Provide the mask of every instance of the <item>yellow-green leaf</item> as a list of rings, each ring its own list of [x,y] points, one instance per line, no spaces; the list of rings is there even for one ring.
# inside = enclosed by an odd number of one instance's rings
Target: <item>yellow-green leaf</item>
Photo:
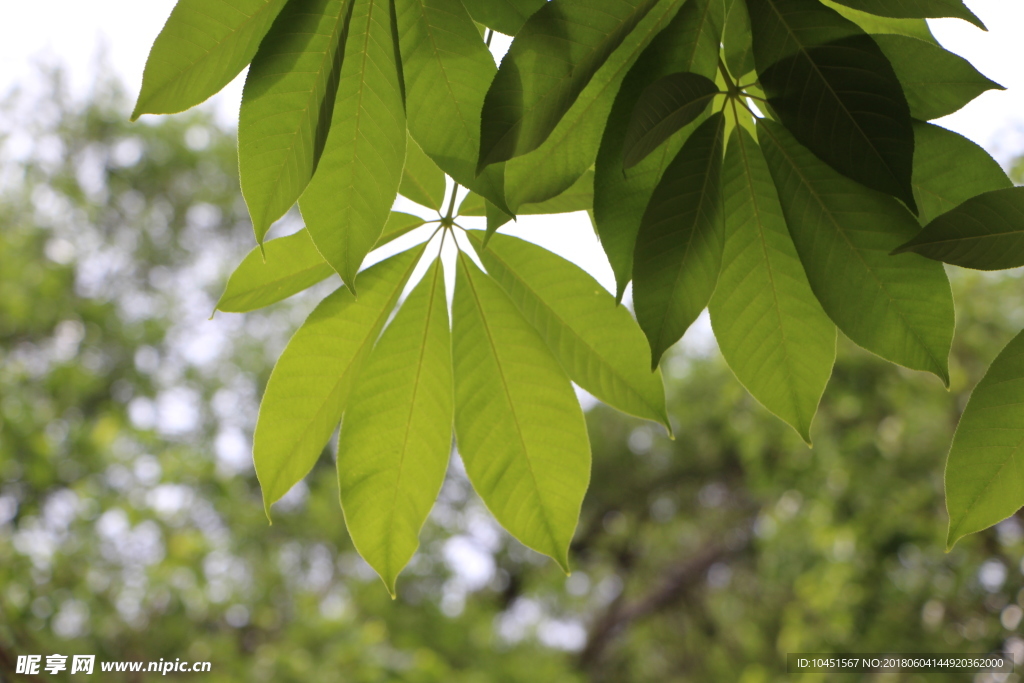
[[[435,262],[405,301],[369,356],[352,391],[339,436],[337,467],[341,500],[346,525],[358,552],[376,570],[394,597],[396,578],[418,548],[418,536],[443,482],[452,444],[453,399],[451,347],[444,282],[439,260]]]
[[[475,490],[503,527],[529,547],[553,558],[568,572],[568,548],[574,533],[590,473],[590,446],[582,412],[566,374],[546,344],[501,288],[463,255],[459,257],[452,316],[452,347],[455,394],[455,427],[458,449]]]
[[[365,360],[399,297],[422,251],[418,248],[392,257],[362,272],[362,289],[357,300],[347,288],[340,288],[322,301],[293,336],[273,369],[261,402],[254,438],[254,462],[268,516],[270,505],[279,499],[313,467],[342,416],[353,385]]]

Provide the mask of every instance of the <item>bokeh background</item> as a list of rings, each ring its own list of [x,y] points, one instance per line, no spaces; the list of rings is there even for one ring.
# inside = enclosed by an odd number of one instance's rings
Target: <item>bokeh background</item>
[[[0,681],[12,680],[18,654],[96,654],[99,660],[209,660],[208,681],[572,682],[783,681],[787,652],[1013,652],[1024,665],[1024,518],[1019,515],[944,552],[943,464],[959,413],[992,358],[1024,325],[1021,272],[986,274],[950,269],[958,313],[949,393],[934,378],[888,365],[841,338],[838,363],[812,432],[813,450],[750,398],[727,369],[706,326],[689,333],[664,366],[676,441],[657,428],[587,401],[595,470],[572,551],[573,575],[514,541],[495,524],[473,492],[456,459],[394,602],[347,538],[338,502],[331,446],[309,477],[276,506],[274,526],[267,526],[251,461],[251,433],[261,392],[275,358],[306,314],[337,280],[255,314],[210,316],[227,274],[254,243],[238,187],[232,91],[191,113],[127,123],[147,47],[173,2],[67,4],[44,16],[32,9],[0,31],[48,35],[40,45],[0,40],[0,249]],[[967,2],[993,29],[991,36],[943,21],[933,28],[946,45],[973,31],[985,39],[959,50],[1005,86],[1022,81],[1011,48],[1024,28],[1024,11],[1015,3]],[[1023,86],[993,95],[944,123],[985,144],[1021,183],[1024,140],[1015,116]],[[583,214],[518,225],[517,232],[567,251],[592,235]],[[965,674],[892,675],[866,681],[964,681]],[[299,226],[292,214],[276,228],[280,235]],[[107,35],[107,53],[97,46],[96,25]],[[583,258],[599,278],[607,265]],[[1018,681],[1015,675],[976,681]]]

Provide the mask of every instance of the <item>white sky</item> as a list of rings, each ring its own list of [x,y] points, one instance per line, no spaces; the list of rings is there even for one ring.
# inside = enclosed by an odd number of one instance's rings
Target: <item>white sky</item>
[[[84,92],[95,72],[96,56],[101,45],[105,46],[109,63],[124,81],[132,97],[137,94],[146,57],[151,44],[172,9],[175,0],[50,0],[43,2],[0,0],[4,5],[0,33],[0,94],[19,84],[31,86],[33,61],[66,64],[74,92]],[[988,25],[988,34],[967,23],[953,19],[932,21],[933,32],[945,47],[968,58],[984,74],[1008,88],[1003,92],[988,92],[957,113],[938,122],[984,145],[1004,164],[1024,150],[1024,63],[1021,59],[1021,41],[1024,36],[1024,0],[967,0],[967,5]],[[595,274],[606,287],[612,288],[612,275],[584,214],[553,219],[523,217],[513,231],[567,256],[572,253],[575,260]],[[213,107],[222,121],[235,122],[242,86],[238,79],[204,106]]]

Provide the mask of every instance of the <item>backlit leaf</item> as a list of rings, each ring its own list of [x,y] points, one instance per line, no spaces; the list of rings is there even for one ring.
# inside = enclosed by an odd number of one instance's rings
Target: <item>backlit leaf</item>
[[[922,229],[918,235],[898,248],[893,253],[914,252],[935,260],[964,267],[982,270],[1002,270],[1024,265],[1024,187],[1012,187],[985,193],[971,198],[952,210],[937,217]]]
[[[518,215],[534,215],[563,213],[588,210],[592,208],[594,196],[593,191],[594,171],[587,170],[569,189],[554,197],[540,203],[529,203],[521,205],[517,211]],[[485,216],[485,200],[474,193],[468,196],[459,207],[458,216]]]
[[[353,7],[330,131],[316,173],[300,199],[300,208],[311,236],[319,251],[341,276],[346,285],[354,291],[356,274],[364,258],[380,237],[400,184],[406,151],[406,124],[391,24],[392,17],[388,0],[353,0]]]
[[[836,330],[812,292],[787,226],[773,181],[759,146],[744,128],[736,128],[731,135],[723,168],[722,187],[725,205],[726,237],[719,283],[709,305],[715,337],[730,368],[755,398],[795,429],[805,441],[810,442],[810,426],[835,362]]]
[[[142,114],[165,114],[183,111],[204,101],[229,83],[253,58],[263,38],[287,0],[179,0],[154,43],[146,63],[140,94],[131,118],[135,120]]]
[[[693,133],[664,173],[642,218],[635,249],[633,271],[634,303],[637,319],[648,339],[652,352],[652,365],[656,366],[666,350],[678,341],[707,304],[715,288],[721,264],[724,235],[722,198],[720,185],[725,117],[720,111],[708,119]]]
[[[443,483],[452,445],[453,400],[450,336],[444,282],[437,260],[401,306],[366,361],[352,392],[339,436],[337,465],[341,502],[348,531],[360,555],[376,570],[394,597],[396,578],[418,548],[418,536]]]
[[[710,105],[713,98],[719,91],[715,83],[702,75],[689,72],[680,72],[663,77],[653,83],[644,90],[634,108],[627,129],[623,155],[624,168],[629,168],[637,164],[678,130],[697,119]]]
[[[335,272],[316,249],[306,230],[301,230],[294,234],[265,242],[262,253],[259,246],[251,250],[231,275],[216,308],[226,312],[248,312],[285,299],[327,278]]]
[[[970,11],[961,0],[835,0],[839,3],[861,11],[887,17],[900,18],[959,18],[967,21],[984,30],[986,28],[979,18]]]
[[[843,16],[857,24],[861,29],[870,34],[892,34],[903,35],[920,39],[938,45],[925,19],[904,19],[883,17],[853,9],[832,0],[820,0],[824,5],[837,11]]]
[[[633,106],[644,89],[659,78],[673,72],[689,71],[713,78],[716,72],[724,10],[720,0],[687,0],[668,26],[651,43],[627,74],[617,95],[601,140],[595,167],[594,192],[594,224],[616,278],[616,298],[621,298],[632,275],[633,251],[643,212],[665,168],[675,156],[688,136],[699,125],[697,121],[678,133],[641,163],[627,170],[623,169],[623,145]]]
[[[679,11],[680,0],[663,0],[646,15],[599,69],[545,141],[533,151],[510,160],[505,164],[506,192],[509,205],[520,214],[524,205],[542,202],[561,194],[593,166],[600,145],[601,135],[622,82],[631,67],[649,44]]]
[[[491,277],[502,287],[524,316],[540,333],[573,382],[606,403],[624,412],[658,422],[670,430],[660,370],[651,371],[649,350],[643,334],[625,307],[618,306],[612,296],[582,269],[547,250],[515,237],[500,235],[493,236],[484,250],[481,241],[470,233],[482,261]]]
[[[728,68],[734,78],[741,78],[755,69],[749,15],[744,0],[733,0],[728,12],[723,34],[723,55]]]
[[[349,8],[343,0],[294,0],[280,13],[256,54],[246,80],[239,117],[239,170],[242,190],[252,219],[257,241],[261,243],[269,227],[296,202],[312,177],[324,147],[333,111],[341,68]]]
[[[951,548],[960,538],[993,525],[1012,515],[1024,505],[1024,361],[1024,333],[1020,333],[1004,348],[975,389],[960,419],[946,464],[945,479],[946,505],[949,516],[947,548]]]
[[[347,288],[341,287],[320,303],[291,339],[273,369],[261,402],[253,444],[254,462],[268,516],[270,505],[284,495],[311,470],[342,416],[353,385],[365,360],[399,297],[423,249],[419,248],[399,254],[368,269],[361,274],[361,292],[357,300]]]
[[[504,210],[508,209],[504,195],[504,168],[500,165],[487,169],[478,176],[476,170],[480,141],[480,118],[485,96],[496,71],[494,60],[481,38],[473,21],[461,3],[448,0],[395,0],[404,77],[409,131],[426,154],[446,173],[461,185],[479,193]]]
[[[1000,166],[984,149],[961,135],[936,125],[915,121],[915,155],[913,180],[915,196],[919,209],[918,220],[922,225],[951,210],[971,197],[993,190],[1012,187],[1012,183]]]
[[[474,20],[504,34],[512,36],[516,35],[528,18],[541,7],[545,4],[545,0],[463,0],[464,5]]]
[[[291,235],[266,242],[262,247],[253,248],[230,276],[225,290],[216,306],[217,310],[228,312],[247,312],[278,302],[306,289],[336,273],[316,249],[307,231],[303,229]],[[393,211],[375,248],[379,247],[425,223],[421,217]]]
[[[900,84],[883,51],[854,24],[815,0],[747,0],[753,31],[754,53],[761,84],[775,113],[802,144],[835,169],[858,182],[901,199],[916,212],[911,184],[914,140],[909,109]]]
[[[445,175],[430,158],[426,155],[415,141],[410,137],[407,143],[406,159],[399,191],[404,197],[434,210],[441,211],[446,192],[446,186]]]
[[[568,547],[574,533],[590,472],[590,447],[583,415],[566,374],[543,340],[501,288],[464,256],[459,256],[452,325],[455,402],[455,427],[458,449],[474,489],[504,528],[526,545],[554,559],[568,572]]]
[[[549,135],[602,64],[655,4],[658,0],[556,0],[546,4],[530,18],[516,36],[489,89],[483,106],[479,170],[490,164],[504,161],[536,149]]]
[[[837,173],[804,147],[780,124],[762,119],[758,123],[759,140],[776,186],[789,230],[814,293],[833,322],[854,342],[892,362],[911,368],[931,372],[948,385],[948,356],[954,328],[953,299],[943,267],[911,253],[893,257],[888,252],[918,231],[917,220],[893,198],[863,186]]]
[[[955,112],[987,90],[1004,88],[981,74],[968,61],[934,44],[913,38],[895,35],[878,35],[873,38],[889,60],[902,85],[912,116],[917,119],[928,120],[942,117]]]

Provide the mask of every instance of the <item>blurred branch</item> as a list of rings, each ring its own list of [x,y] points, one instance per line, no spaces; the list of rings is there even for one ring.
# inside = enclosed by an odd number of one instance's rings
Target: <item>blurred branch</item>
[[[623,633],[631,623],[659,612],[683,600],[690,592],[701,584],[708,570],[716,563],[726,558],[737,554],[747,547],[749,534],[745,534],[743,543],[732,547],[719,542],[711,542],[695,554],[689,554],[670,565],[652,590],[634,601],[627,601],[621,597],[611,602],[605,611],[593,624],[588,635],[587,644],[579,656],[578,665],[581,670],[592,670],[599,665],[606,650],[613,640]]]

